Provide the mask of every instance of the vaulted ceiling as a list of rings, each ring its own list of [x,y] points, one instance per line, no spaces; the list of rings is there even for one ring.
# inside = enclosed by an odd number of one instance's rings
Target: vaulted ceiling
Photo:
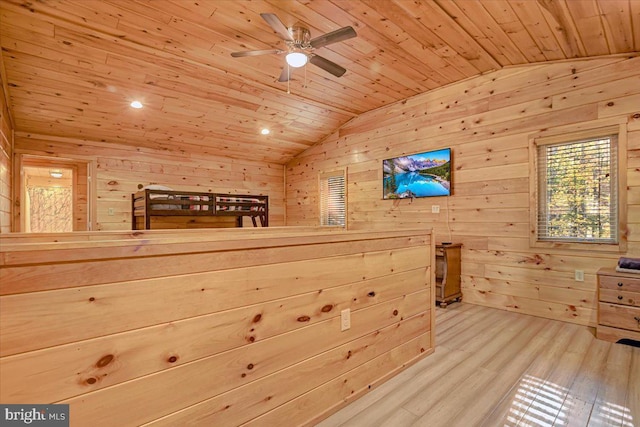
[[[284,163],[361,113],[461,80],[509,66],[640,51],[640,0],[232,0],[0,0],[0,43],[2,47],[2,75],[16,131],[171,149],[194,150],[221,155]],[[285,49],[284,41],[259,14],[275,13],[286,27],[304,24],[313,38],[349,25],[355,29],[357,37],[315,49],[315,53],[347,69],[341,78],[312,65],[293,70],[290,82],[277,82],[285,63],[283,53],[235,58],[230,53],[245,50]],[[137,111],[128,105],[136,98],[145,106]],[[261,128],[270,128],[270,135],[260,135]]]

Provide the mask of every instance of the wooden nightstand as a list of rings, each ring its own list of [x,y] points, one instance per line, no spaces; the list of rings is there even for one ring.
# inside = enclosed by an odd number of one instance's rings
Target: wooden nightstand
[[[462,244],[440,244],[436,245],[436,268],[435,272],[436,282],[436,293],[435,298],[442,308],[446,307],[449,302],[454,301],[458,301],[462,299],[461,286],[461,248]]]
[[[618,272],[612,268],[603,268],[598,271],[598,321],[596,335],[598,339],[616,342],[622,339],[629,339],[640,341],[640,274]]]

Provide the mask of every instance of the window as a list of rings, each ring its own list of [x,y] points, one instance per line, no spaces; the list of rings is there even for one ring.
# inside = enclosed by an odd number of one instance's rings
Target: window
[[[344,227],[346,224],[346,183],[344,170],[320,174],[319,180],[320,196],[320,224],[324,226],[340,226]]]
[[[618,159],[620,126],[607,128],[533,140],[531,153],[534,163],[532,180],[535,184],[532,200],[535,204],[532,208],[532,220],[534,228],[534,247],[549,244],[556,246],[565,244],[569,247],[585,246],[583,244],[600,245],[606,247],[619,246],[621,238],[620,180],[622,174],[619,169],[620,163]]]

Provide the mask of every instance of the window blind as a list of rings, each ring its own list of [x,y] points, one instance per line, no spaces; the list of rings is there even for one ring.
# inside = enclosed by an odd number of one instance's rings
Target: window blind
[[[618,243],[617,144],[617,135],[608,135],[575,141],[537,146],[538,207],[537,226],[539,240],[610,243]]]
[[[345,226],[346,222],[346,190],[345,175],[344,171],[336,171],[329,173],[321,174],[320,179],[320,213],[321,225],[328,226]]]

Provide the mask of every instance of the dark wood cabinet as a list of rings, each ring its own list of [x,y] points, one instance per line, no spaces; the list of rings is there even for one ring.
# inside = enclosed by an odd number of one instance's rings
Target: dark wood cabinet
[[[436,287],[435,301],[444,309],[450,301],[459,301],[462,299],[461,286],[461,243],[451,244],[440,244],[436,245],[436,267],[435,271]]]

